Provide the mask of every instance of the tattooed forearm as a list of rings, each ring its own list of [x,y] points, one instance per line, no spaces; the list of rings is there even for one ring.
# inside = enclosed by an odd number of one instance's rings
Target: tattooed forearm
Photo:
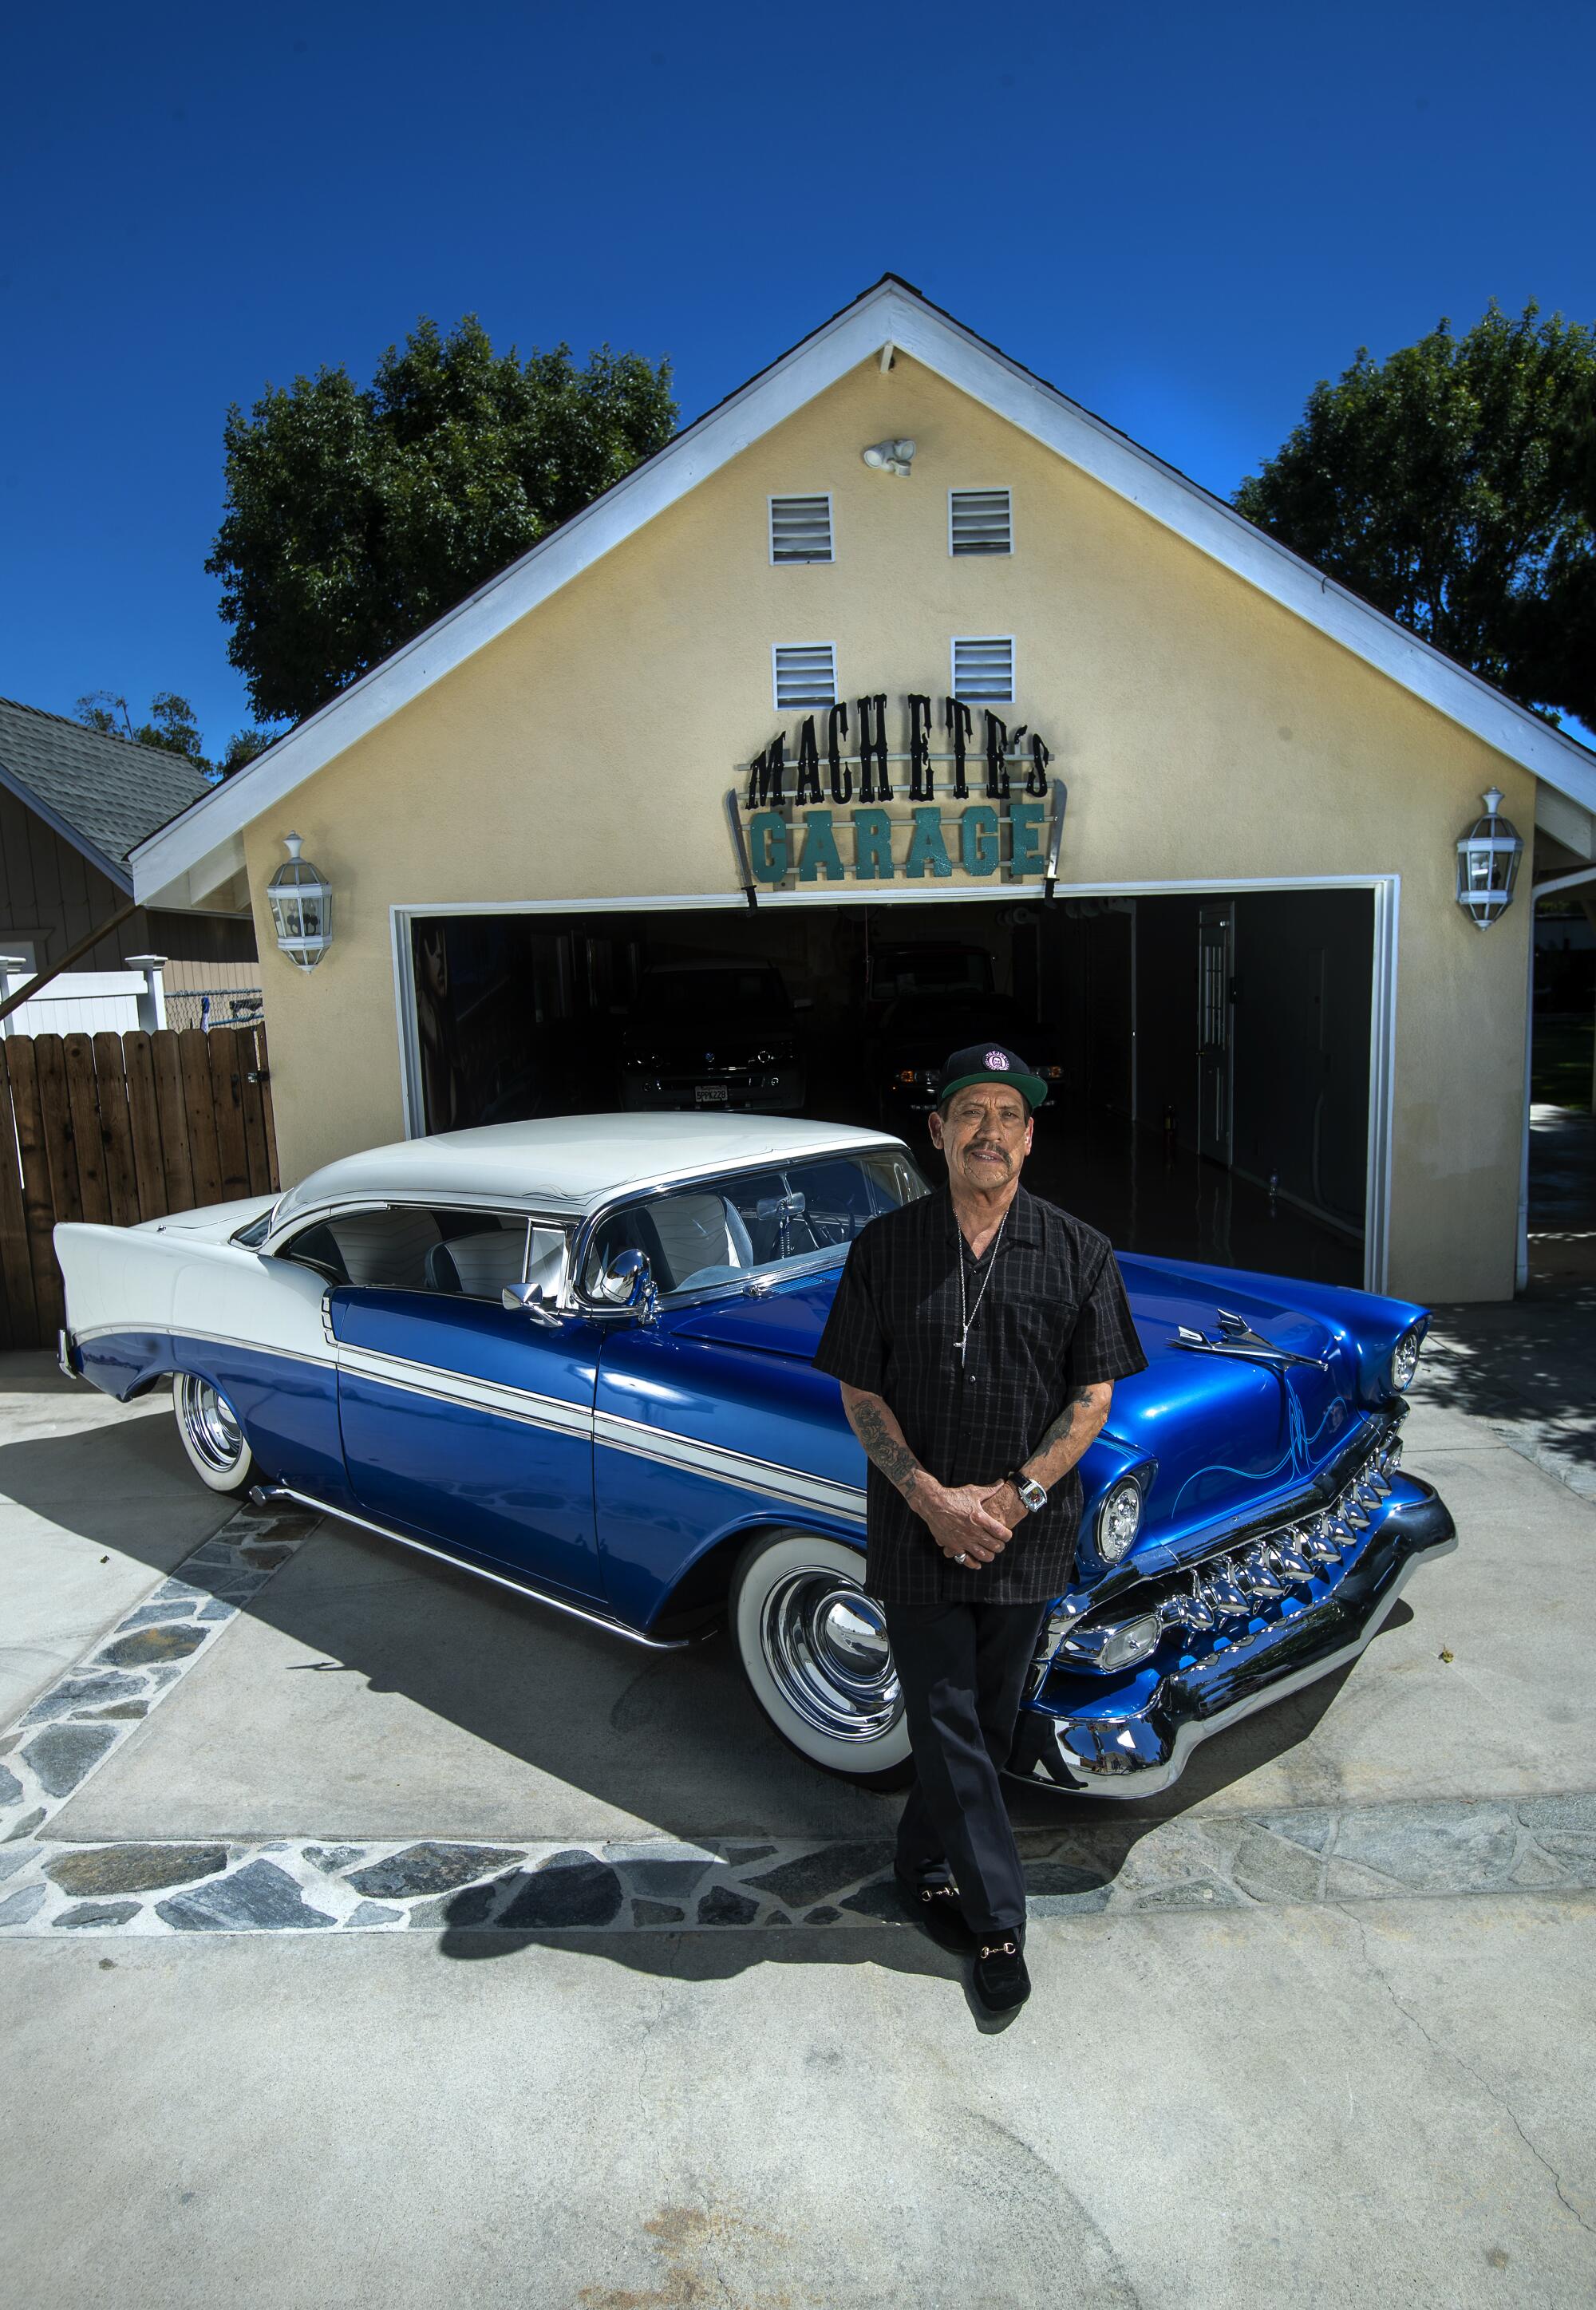
[[[866,1455],[908,1501],[914,1498],[916,1479],[924,1472],[903,1437],[895,1419],[880,1397],[844,1386],[843,1393],[845,1412]]]
[[[1067,1396],[1061,1411],[1045,1432],[1037,1448],[1039,1453],[1049,1451],[1054,1446],[1069,1438],[1075,1423],[1079,1408],[1089,1402],[1093,1393],[1091,1387],[1082,1386],[1075,1389]]]
[[[1075,1465],[1106,1422],[1112,1399],[1112,1383],[1103,1382],[1073,1388],[1026,1464],[1026,1472],[1049,1488]]]

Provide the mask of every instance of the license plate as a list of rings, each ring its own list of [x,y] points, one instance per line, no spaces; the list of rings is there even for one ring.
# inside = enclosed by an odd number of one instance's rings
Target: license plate
[[[709,1085],[700,1084],[696,1087],[695,1094],[696,1103],[700,1106],[728,1103],[728,1088],[724,1085]]]

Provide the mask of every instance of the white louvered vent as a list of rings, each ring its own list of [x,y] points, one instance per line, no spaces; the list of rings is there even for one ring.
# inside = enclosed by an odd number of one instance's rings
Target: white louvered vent
[[[830,495],[773,497],[769,499],[770,528],[770,559],[776,564],[828,563],[833,560]]]
[[[775,647],[773,653],[775,706],[779,712],[828,706],[836,701],[835,645],[828,643]]]
[[[950,491],[950,549],[952,555],[1009,554],[1012,550],[1011,493],[1005,489]]]
[[[952,690],[955,697],[963,700],[999,702],[1011,701],[1014,695],[1014,647],[1012,638],[956,638],[952,644]]]

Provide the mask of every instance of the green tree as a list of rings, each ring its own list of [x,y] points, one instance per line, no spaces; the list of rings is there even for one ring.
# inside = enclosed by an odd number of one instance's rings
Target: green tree
[[[225,779],[245,767],[273,743],[280,734],[256,726],[237,732],[229,742],[217,765],[220,777]]]
[[[1514,321],[1493,302],[1478,326],[1459,339],[1444,318],[1430,334],[1378,363],[1362,348],[1339,380],[1315,386],[1301,421],[1274,457],[1240,485],[1234,501],[1244,516],[1526,706],[1596,720],[1596,334],[1557,315],[1543,321],[1533,302]]]
[[[213,766],[204,755],[194,710],[187,700],[173,691],[156,693],[152,700],[149,719],[138,725],[133,725],[126,698],[101,690],[79,698],[74,711],[77,719],[90,728],[136,743],[173,752],[187,760],[200,773],[210,775]]]
[[[675,426],[669,363],[603,348],[577,369],[566,345],[522,359],[514,347],[499,355],[473,316],[447,334],[423,318],[401,349],[388,347],[368,389],[358,389],[342,365],[266,391],[247,416],[235,404],[225,425],[227,506],[207,569],[222,580],[221,617],[233,628],[228,655],[247,677],[254,709],[263,719],[301,718],[442,614],[664,444]]]

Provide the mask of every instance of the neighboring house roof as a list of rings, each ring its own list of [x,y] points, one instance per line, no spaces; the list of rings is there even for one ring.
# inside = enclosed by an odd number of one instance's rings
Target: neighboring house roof
[[[132,895],[134,882],[128,863],[133,849],[210,791],[209,781],[175,753],[100,733],[74,721],[8,699],[0,699],[0,782],[121,890]]]
[[[716,471],[867,359],[895,347],[1039,441],[1588,812],[1596,812],[1596,755],[1452,659],[1250,523],[1233,508],[1026,369],[890,274],[440,619],[362,677],[134,853],[134,870],[141,899],[199,897],[243,865],[242,828]]]

